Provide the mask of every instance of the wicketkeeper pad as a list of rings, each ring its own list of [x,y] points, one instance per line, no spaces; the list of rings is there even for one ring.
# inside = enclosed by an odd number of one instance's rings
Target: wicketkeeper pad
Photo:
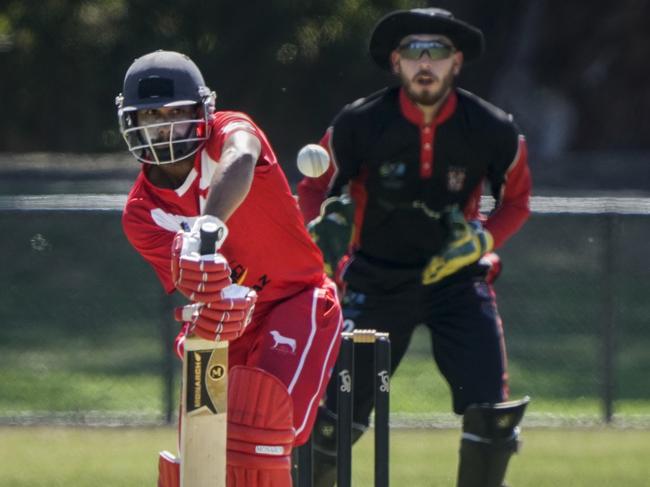
[[[501,487],[503,482],[510,458],[519,448],[519,426],[530,399],[526,397],[522,400],[491,404],[477,404],[469,406],[464,414],[457,487]]]

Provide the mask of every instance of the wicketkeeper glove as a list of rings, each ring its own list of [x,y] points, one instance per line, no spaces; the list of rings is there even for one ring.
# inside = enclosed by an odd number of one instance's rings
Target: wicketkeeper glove
[[[243,286],[232,284],[221,291],[222,299],[205,304],[201,303],[195,303],[181,307],[175,309],[175,319],[180,322],[189,323],[189,327],[186,328],[186,334],[194,334],[207,340],[226,341],[232,341],[242,335],[251,320],[257,298],[257,294],[253,289]]]
[[[228,232],[226,225],[216,217],[205,215],[198,218],[190,231],[181,230],[176,234],[172,246],[172,253],[171,266],[173,283],[178,290],[191,301],[203,303],[208,303],[222,299],[221,291],[232,283],[230,276],[231,270],[225,257],[218,252],[226,237]],[[215,247],[214,253],[207,255],[200,255],[200,230],[202,223],[213,222],[217,224],[219,228],[220,237]]]
[[[493,249],[494,243],[492,235],[483,227],[479,221],[466,221],[462,212],[457,206],[453,206],[444,216],[445,222],[449,230],[449,238],[441,253],[433,257],[426,266],[422,275],[422,283],[426,285],[437,283],[444,278],[455,273],[462,268],[477,261],[485,254]]]
[[[307,228],[314,241],[319,247],[323,254],[326,273],[330,276],[334,275],[338,262],[348,249],[352,233],[354,213],[354,204],[348,196],[329,197],[321,204],[321,215],[308,223]]]

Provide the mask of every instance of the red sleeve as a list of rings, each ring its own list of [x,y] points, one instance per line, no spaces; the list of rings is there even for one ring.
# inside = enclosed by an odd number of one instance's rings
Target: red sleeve
[[[242,130],[250,133],[258,138],[261,143],[261,152],[256,165],[271,165],[277,163],[277,159],[265,134],[253,121],[250,117],[241,112],[216,112],[214,122],[213,131],[207,144],[206,149],[211,158],[216,161],[220,161],[223,145],[227,138],[235,132]]]
[[[321,204],[325,199],[329,190],[336,173],[336,168],[335,159],[332,155],[330,143],[331,133],[331,129],[329,129],[320,141],[320,145],[324,147],[329,153],[331,163],[325,173],[317,178],[305,177],[298,183],[297,188],[298,200],[305,222],[308,222],[319,216]]]
[[[162,228],[154,222],[150,211],[146,206],[138,204],[133,200],[127,203],[122,218],[123,229],[128,240],[137,251],[153,268],[167,293],[172,293],[175,289],[171,276],[171,248],[175,233]]]
[[[495,248],[500,247],[509,238],[520,229],[527,219],[530,213],[529,202],[531,191],[531,178],[527,158],[527,148],[525,138],[520,136],[517,152],[513,161],[506,173],[504,181],[501,187],[496,209],[488,217],[484,225],[494,238]]]

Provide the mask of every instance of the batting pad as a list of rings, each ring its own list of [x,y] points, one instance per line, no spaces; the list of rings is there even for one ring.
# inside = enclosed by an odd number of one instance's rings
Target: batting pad
[[[293,424],[293,409],[292,400],[284,384],[274,376],[261,369],[242,366],[232,367],[229,375],[228,408],[228,428],[227,487],[283,487],[290,485],[291,473],[291,453],[295,435]]]
[[[161,451],[159,454],[159,468],[158,487],[180,487],[180,466],[179,459],[168,451]]]

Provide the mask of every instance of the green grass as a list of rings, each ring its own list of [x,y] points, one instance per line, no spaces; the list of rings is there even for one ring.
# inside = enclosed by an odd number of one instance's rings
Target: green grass
[[[0,456],[2,463],[0,470],[0,487],[136,487],[155,485],[158,451],[164,449],[175,451],[176,431],[172,428],[134,429],[98,429],[23,427],[19,428],[0,428]],[[524,431],[524,449],[512,460],[509,481],[514,487],[555,487],[560,486],[583,487],[647,487],[650,476],[650,431],[603,429],[581,430],[528,429]],[[391,485],[416,487],[451,486],[454,482],[457,460],[458,432],[454,430],[394,430],[391,434]],[[353,485],[361,487],[372,485],[372,433],[368,433],[354,449]]]
[[[0,345],[0,416],[36,413],[46,415],[50,413],[76,415],[87,412],[126,415],[136,413],[142,419],[157,420],[163,413],[162,407],[163,385],[160,375],[160,343],[147,339],[145,332],[134,325],[134,331],[123,326],[130,339],[120,344],[119,335],[107,337],[103,343],[91,344],[88,335],[72,337],[70,343],[37,344],[23,343],[16,339],[10,340],[7,347]],[[565,417],[582,417],[596,420],[601,416],[602,407],[596,383],[590,388],[577,384],[587,373],[592,375],[584,380],[594,382],[593,371],[586,370],[579,375],[574,368],[568,369],[555,365],[542,366],[542,360],[535,360],[532,365],[523,359],[510,361],[511,396],[515,398],[528,394],[534,398],[528,412]],[[425,329],[418,329],[407,356],[394,376],[391,391],[391,412],[409,415],[446,415],[453,420],[449,390],[430,356],[428,336]],[[638,399],[628,398],[615,403],[615,413],[623,418],[634,415],[650,416],[650,399],[642,396]],[[547,350],[547,355],[564,353],[564,345],[555,347],[560,351]],[[174,365],[178,371],[181,363],[175,359]],[[580,361],[574,353],[574,363]],[[12,342],[21,348],[12,347]]]

